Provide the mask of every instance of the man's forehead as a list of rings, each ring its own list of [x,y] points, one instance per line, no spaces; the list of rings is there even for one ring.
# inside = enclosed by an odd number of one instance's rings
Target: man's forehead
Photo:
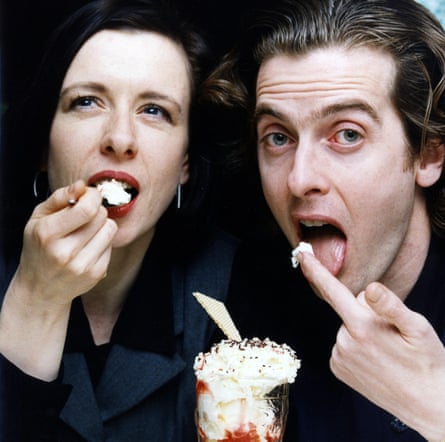
[[[364,47],[351,49],[337,48],[318,49],[301,56],[280,55],[268,59],[261,65],[258,75],[256,87],[256,94],[257,108],[261,108],[267,103],[290,102],[299,103],[318,101],[324,101],[329,104],[341,101],[370,102],[384,99],[388,101],[392,91],[396,69],[396,64],[390,55],[383,52]]]

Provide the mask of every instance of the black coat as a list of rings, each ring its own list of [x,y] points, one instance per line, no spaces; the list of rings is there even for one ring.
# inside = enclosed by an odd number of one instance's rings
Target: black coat
[[[295,349],[301,361],[301,366],[294,384],[290,385],[290,399],[288,419],[284,442],[419,442],[424,440],[418,433],[408,428],[391,415],[375,405],[335,378],[329,368],[329,359],[341,321],[329,305],[314,294],[299,269],[293,269],[290,262],[291,248],[285,239],[280,236],[269,239],[255,238],[242,246],[235,261],[232,283],[227,305],[243,337],[257,336],[263,338],[268,337],[279,343],[285,342]],[[427,260],[418,281],[406,300],[408,307],[424,315],[432,324],[445,344],[445,243],[438,238],[433,238]],[[213,340],[221,338],[218,330]]]
[[[196,442],[196,431],[194,422],[195,384],[193,361],[198,352],[206,350],[214,325],[192,294],[193,291],[200,291],[221,300],[225,299],[232,266],[232,259],[237,243],[232,237],[220,235],[211,240],[202,251],[184,266],[176,266],[171,277],[174,311],[174,331],[177,351],[171,356],[114,345],[106,361],[100,381],[94,392],[89,376],[85,355],[80,352],[65,353],[63,359],[63,372],[59,380],[51,383],[41,382],[27,376],[3,358],[2,370],[0,408],[3,442],[73,441],[108,442]]]

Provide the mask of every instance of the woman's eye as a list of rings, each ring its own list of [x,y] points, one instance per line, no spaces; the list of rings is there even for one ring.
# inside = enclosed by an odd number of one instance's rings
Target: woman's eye
[[[278,132],[274,133],[271,133],[266,136],[266,140],[269,144],[280,147],[285,145],[288,141],[288,137],[282,133]]]
[[[96,104],[96,100],[94,97],[86,96],[81,96],[83,97],[78,97],[72,100],[70,106],[71,109],[78,108],[87,108],[92,106]]]
[[[168,111],[167,111],[162,107],[161,107],[157,105],[152,104],[145,106],[143,109],[143,113],[150,115],[157,118],[164,118],[169,121],[171,121],[171,117]]]
[[[337,142],[342,143],[348,143],[346,144],[354,143],[360,140],[361,135],[355,130],[351,129],[345,129],[337,132],[335,137]]]

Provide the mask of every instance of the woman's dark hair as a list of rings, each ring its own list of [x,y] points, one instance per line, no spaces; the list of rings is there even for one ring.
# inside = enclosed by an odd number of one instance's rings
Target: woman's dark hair
[[[315,49],[339,46],[348,48],[364,46],[375,48],[390,54],[396,62],[397,72],[391,98],[402,119],[409,142],[411,158],[419,158],[427,140],[445,144],[445,33],[437,19],[424,7],[413,0],[285,0],[274,4],[272,9],[255,14],[252,25],[245,23],[246,34],[240,39],[240,44],[224,58],[207,82],[205,89],[208,101],[229,108],[228,120],[235,110],[244,115],[238,119],[250,122],[255,108],[256,80],[261,62],[277,55],[303,55]],[[434,231],[445,237],[445,169],[437,183],[425,191],[430,219]],[[256,166],[256,141],[252,123],[233,134],[235,140],[241,139],[239,154],[237,158]]]
[[[194,130],[199,114],[196,97],[203,79],[207,75],[213,61],[207,44],[190,19],[185,17],[184,11],[179,11],[176,4],[169,0],[96,0],[86,4],[70,15],[53,33],[46,48],[42,62],[23,102],[13,105],[6,119],[2,177],[3,181],[2,214],[6,233],[5,242],[7,252],[18,253],[24,226],[37,202],[33,194],[33,185],[35,176],[46,162],[50,129],[57,105],[62,84],[67,71],[73,59],[79,50],[88,39],[99,31],[107,29],[132,29],[159,33],[171,39],[183,48],[189,60],[192,83],[192,107],[190,115],[189,154],[190,178],[184,189],[180,219],[183,227],[195,225],[194,221],[199,212],[205,205],[209,183],[211,158],[207,158],[208,147],[199,136],[199,132]],[[171,206],[163,218],[164,223],[173,219],[173,208]],[[47,196],[46,179],[42,189],[37,185],[42,200]]]

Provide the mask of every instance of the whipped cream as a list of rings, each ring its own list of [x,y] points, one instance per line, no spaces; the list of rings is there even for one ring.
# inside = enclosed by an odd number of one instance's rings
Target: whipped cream
[[[281,441],[285,416],[281,426],[275,415],[276,402],[272,398],[274,389],[281,386],[285,387],[287,393],[287,385],[295,381],[300,362],[294,350],[285,344],[280,345],[269,339],[251,338],[240,341],[224,340],[214,344],[208,353],[199,353],[195,359],[194,368],[197,381],[197,404],[198,430],[204,441],[231,440],[229,436],[238,437],[243,434],[250,435],[255,434],[256,440],[263,442]]]
[[[292,265],[294,268],[298,268],[299,262],[297,256],[299,252],[308,252],[314,254],[313,249],[311,244],[306,242],[300,242],[296,248],[292,250],[291,259]]]
[[[110,206],[116,206],[126,204],[131,201],[131,194],[125,190],[126,186],[125,183],[112,179],[113,180],[100,182],[96,187],[102,195],[102,196],[106,203]]]

